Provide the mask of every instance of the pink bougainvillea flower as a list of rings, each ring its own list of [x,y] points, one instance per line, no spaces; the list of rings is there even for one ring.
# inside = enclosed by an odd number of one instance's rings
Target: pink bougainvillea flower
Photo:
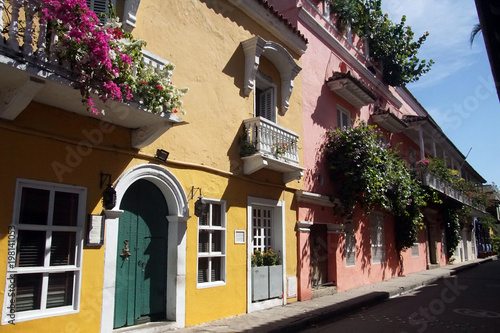
[[[174,109],[173,113],[174,111],[174,113],[178,113],[177,109]]]
[[[156,85],[156,86],[159,90],[163,90],[164,88],[160,85]]]
[[[148,84],[148,82],[144,81],[138,83],[142,85]]]

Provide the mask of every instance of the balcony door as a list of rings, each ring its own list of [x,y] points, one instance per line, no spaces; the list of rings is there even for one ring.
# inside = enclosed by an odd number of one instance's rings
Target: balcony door
[[[116,268],[116,281],[114,319],[114,328],[136,325],[146,322],[164,319],[166,315],[166,300],[167,256],[168,240],[167,236],[168,226],[166,218],[168,214],[168,208],[162,193],[154,184],[146,180],[138,180],[127,189],[119,208],[124,211],[119,220],[118,240]]]

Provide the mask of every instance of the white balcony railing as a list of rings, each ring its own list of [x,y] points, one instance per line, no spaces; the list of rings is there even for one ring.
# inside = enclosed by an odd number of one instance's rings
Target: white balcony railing
[[[283,180],[286,183],[294,179],[301,179],[304,168],[299,166],[298,145],[299,135],[291,131],[280,126],[273,122],[261,117],[256,117],[242,121],[246,129],[246,141],[255,147],[255,153],[250,156],[246,156],[242,157],[245,162],[244,169],[244,174],[250,174],[262,168],[270,168],[268,169],[279,171],[284,173]]]
[[[286,129],[269,120],[259,117],[244,120],[244,125],[247,130],[247,141],[253,143],[256,147],[258,153],[270,155],[282,160],[297,163],[299,162],[297,144],[299,136],[293,132]]]
[[[161,135],[175,123],[181,123],[182,119],[170,113],[151,113],[144,109],[137,101],[133,100],[125,103],[111,100],[103,102],[94,94],[93,99],[98,109],[105,110],[105,114],[94,115],[88,112],[86,106],[82,104],[80,92],[73,88],[73,84],[77,79],[69,63],[61,63],[56,52],[57,37],[54,33],[48,42],[47,38],[49,34],[46,22],[40,21],[38,17],[40,2],[36,0],[12,0],[9,7],[3,5],[4,1],[0,1],[0,31],[9,31],[0,36],[0,89],[3,93],[0,97],[0,119],[13,120],[33,101],[52,106],[88,117],[94,117],[132,130],[132,140],[131,145],[136,148],[141,148],[149,144]],[[143,63],[157,72],[163,69],[169,62],[143,49]],[[8,8],[8,15],[3,11]]]

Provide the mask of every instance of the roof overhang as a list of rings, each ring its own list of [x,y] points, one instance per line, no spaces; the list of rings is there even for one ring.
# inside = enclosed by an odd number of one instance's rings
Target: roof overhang
[[[343,98],[355,107],[358,108],[368,105],[376,101],[377,97],[374,93],[359,80],[350,74],[350,72],[344,73],[336,72],[326,81],[331,90]]]
[[[393,113],[388,109],[382,110],[384,109],[378,109],[372,114],[372,118],[375,123],[381,127],[392,133],[399,133],[403,131],[409,127],[403,120],[399,118]]]

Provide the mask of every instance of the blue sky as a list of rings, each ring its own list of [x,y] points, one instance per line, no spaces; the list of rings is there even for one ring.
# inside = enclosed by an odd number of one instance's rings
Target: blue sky
[[[500,185],[500,152],[499,137],[497,128],[500,123],[500,103],[495,87],[482,35],[477,36],[471,49],[469,41],[470,33],[474,25],[479,23],[474,0],[383,0],[383,9],[394,22],[399,22],[402,15],[407,15],[407,23],[411,26],[417,37],[429,30],[430,35],[422,46],[418,55],[420,59],[433,59],[435,63],[430,71],[418,81],[407,85],[407,87],[439,125],[448,137],[465,156],[472,149],[466,161],[489,182]]]

